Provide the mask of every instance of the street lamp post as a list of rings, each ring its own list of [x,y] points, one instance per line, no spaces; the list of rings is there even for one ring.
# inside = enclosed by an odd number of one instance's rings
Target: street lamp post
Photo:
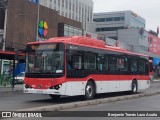
[[[5,51],[5,50],[6,44],[5,46],[6,42],[6,35],[7,25],[7,21],[8,9],[6,8],[5,12],[5,16],[4,27],[3,40],[3,46],[2,50]]]
[[[39,19],[40,7],[40,0],[38,2],[38,4],[37,15],[38,13],[37,18],[37,26],[36,37],[36,41],[39,41],[38,31],[39,27]]]
[[[7,23],[7,19],[8,11],[7,4],[7,0],[2,0],[4,1],[0,1],[0,6],[1,4],[0,8],[3,8],[5,12],[4,25],[3,39],[3,45],[2,50],[5,51],[5,43],[6,37]]]

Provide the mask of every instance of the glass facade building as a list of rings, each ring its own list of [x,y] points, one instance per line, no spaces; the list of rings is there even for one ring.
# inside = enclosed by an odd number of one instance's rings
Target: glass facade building
[[[86,30],[87,22],[88,21],[92,21],[93,17],[93,1],[91,0],[40,0],[40,4],[43,6],[53,9],[59,12],[59,14],[65,17],[78,21],[83,23],[83,29]]]
[[[68,25],[69,24],[59,23],[58,28],[59,28],[58,32],[58,36],[62,37],[63,36],[83,36],[83,29]]]

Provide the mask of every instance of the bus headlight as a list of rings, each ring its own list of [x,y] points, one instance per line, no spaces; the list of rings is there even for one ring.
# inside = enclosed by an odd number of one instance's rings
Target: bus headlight
[[[59,90],[62,85],[62,84],[58,85],[55,86],[49,88],[51,89],[54,89]]]
[[[31,88],[33,88],[31,86],[26,84],[25,87],[26,89]]]

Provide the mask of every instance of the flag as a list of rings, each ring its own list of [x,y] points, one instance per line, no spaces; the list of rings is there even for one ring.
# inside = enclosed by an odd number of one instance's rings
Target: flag
[[[157,34],[159,34],[159,27],[157,27]]]

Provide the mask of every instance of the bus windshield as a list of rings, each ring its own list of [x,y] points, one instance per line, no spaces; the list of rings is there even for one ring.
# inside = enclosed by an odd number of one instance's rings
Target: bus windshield
[[[27,46],[26,67],[26,72],[29,73],[49,73],[63,73],[64,71],[64,45],[55,43],[57,44],[53,43],[55,44],[43,44],[29,45]]]

